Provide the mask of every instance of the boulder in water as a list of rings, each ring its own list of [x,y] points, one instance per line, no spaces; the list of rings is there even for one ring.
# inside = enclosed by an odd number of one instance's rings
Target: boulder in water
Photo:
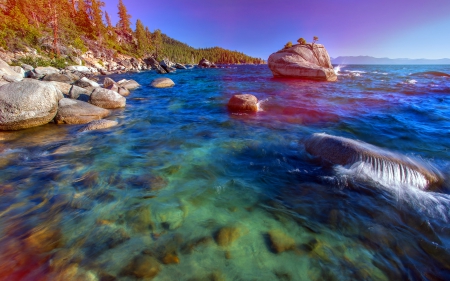
[[[109,110],[95,106],[86,102],[65,98],[64,98],[59,101],[59,106],[57,114],[54,119],[55,123],[60,124],[84,124],[92,121],[101,119],[109,115]]]
[[[174,86],[175,84],[171,79],[167,78],[157,78],[152,81],[151,86],[157,88],[166,88]]]
[[[205,58],[202,58],[198,64],[198,66],[206,68],[209,68],[210,67],[212,63]]]
[[[450,77],[450,74],[448,74],[443,72],[435,71],[428,71],[426,72],[422,72],[410,74],[413,76],[426,76],[443,77]]]
[[[336,81],[337,77],[335,73],[328,54],[324,46],[320,44],[302,44],[304,45],[297,44],[290,48],[284,49],[270,55],[268,61],[268,65],[270,69],[275,77],[292,77],[312,80],[331,81]]]
[[[102,88],[96,88],[92,93],[90,96],[90,103],[97,106],[107,109],[112,109],[125,107],[126,103],[126,101],[125,97],[121,96],[121,95],[114,91]]]
[[[235,111],[239,112],[244,111],[257,112],[258,110],[258,100],[255,96],[248,94],[242,94],[238,95],[235,95],[230,99],[228,103],[228,107],[230,111]]]
[[[51,84],[31,79],[24,79],[23,81],[10,83],[0,87],[0,130],[18,130],[42,125],[50,122],[56,115],[58,107],[58,101],[64,96]]]
[[[443,180],[441,175],[430,167],[408,157],[396,154],[364,142],[341,137],[334,136],[323,133],[314,133],[305,143],[305,148],[308,153],[332,164],[336,164],[344,166],[350,166],[359,162],[363,164],[370,169],[370,174],[376,176],[375,180],[380,179],[388,179],[391,184],[397,184],[414,186],[423,189],[430,189],[441,184]]]

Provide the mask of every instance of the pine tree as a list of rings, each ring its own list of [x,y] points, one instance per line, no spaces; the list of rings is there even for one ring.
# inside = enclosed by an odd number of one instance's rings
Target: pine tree
[[[156,58],[158,58],[159,54],[159,53],[161,50],[163,42],[161,32],[158,28],[153,34],[153,44],[155,48]]]
[[[111,20],[108,13],[105,11],[105,16],[108,29],[109,28],[113,27],[112,26]]]
[[[118,13],[119,17],[118,28],[125,32],[131,32],[131,26],[130,28],[131,23],[130,18],[131,20],[131,16],[128,13],[126,8],[122,1],[123,0],[119,0],[118,8],[119,12]]]
[[[90,19],[88,13],[87,6],[84,0],[79,0],[77,9],[78,7],[76,18],[76,24],[80,29],[83,32],[87,35],[92,35],[93,31]]]
[[[101,8],[105,6],[105,3],[99,0],[92,0],[91,4],[92,16],[93,26],[94,24],[95,35],[99,37],[97,38],[101,41],[102,36],[106,29],[102,19],[102,12]]]
[[[137,54],[141,57],[148,51],[148,47],[147,40],[146,36],[145,29],[141,21],[139,19],[136,21],[136,25],[135,36],[137,40]]]

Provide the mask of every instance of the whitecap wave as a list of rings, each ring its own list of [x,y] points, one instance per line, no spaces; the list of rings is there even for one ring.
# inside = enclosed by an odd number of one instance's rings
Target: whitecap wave
[[[264,111],[262,107],[263,104],[269,100],[267,97],[266,99],[260,100],[257,102],[257,106],[258,110],[256,111],[260,112]]]

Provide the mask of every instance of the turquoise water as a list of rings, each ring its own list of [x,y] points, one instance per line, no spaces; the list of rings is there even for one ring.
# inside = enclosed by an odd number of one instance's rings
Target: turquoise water
[[[171,89],[154,89],[149,86],[153,79],[161,76],[153,72],[112,76],[114,80],[133,79],[143,85],[128,97],[126,109],[115,110],[108,119],[119,121],[119,125],[111,129],[78,133],[79,125],[49,125],[17,132],[0,132],[0,280],[194,280],[450,280],[450,230],[448,226],[450,205],[449,187],[446,181],[437,192],[425,192],[409,187],[400,187],[355,175],[349,167],[325,166],[305,152],[303,141],[313,133],[321,132],[363,141],[425,162],[437,169],[447,178],[450,160],[448,131],[450,127],[450,77],[414,74],[431,70],[450,73],[450,66],[341,66],[338,82],[328,83],[273,78],[267,66],[238,66],[233,68],[180,70],[168,76],[177,84]],[[254,114],[231,114],[225,105],[233,94],[251,93],[260,99],[260,111]]]

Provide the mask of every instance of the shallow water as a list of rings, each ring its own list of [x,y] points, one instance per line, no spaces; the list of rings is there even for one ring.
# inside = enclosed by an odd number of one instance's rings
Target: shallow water
[[[305,151],[304,140],[317,131],[359,140],[421,161],[436,168],[447,179],[450,160],[448,131],[450,127],[450,77],[413,74],[428,71],[450,72],[450,66],[341,66],[338,82],[328,83],[273,78],[267,66],[239,66],[235,68],[179,70],[168,76],[177,84],[171,89],[154,89],[149,86],[151,80],[160,76],[153,72],[112,76],[116,81],[123,78],[134,79],[143,86],[128,96],[126,109],[116,110],[108,118],[119,122],[119,126],[106,130],[78,133],[79,126],[49,125],[17,132],[0,132],[0,280],[133,280],[149,278],[162,280],[450,280],[450,196],[447,181],[436,192],[422,191],[414,187],[387,183],[359,173],[358,167],[324,165]],[[260,101],[260,111],[255,114],[230,114],[225,106],[232,94],[253,93]]]

